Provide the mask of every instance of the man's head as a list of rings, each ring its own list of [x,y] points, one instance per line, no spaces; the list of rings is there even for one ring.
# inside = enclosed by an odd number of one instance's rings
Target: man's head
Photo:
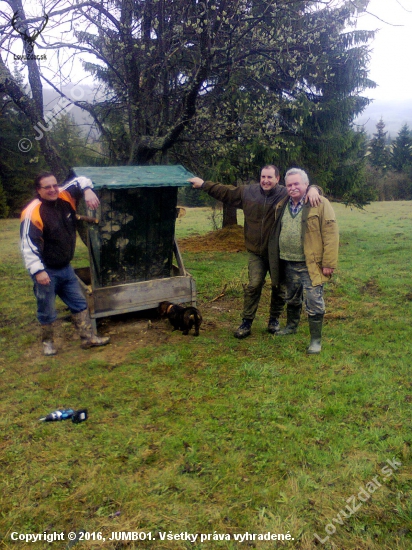
[[[300,169],[296,168],[292,168],[286,172],[285,179],[285,184],[288,194],[292,199],[295,204],[297,204],[305,194],[309,185],[309,180],[308,176],[306,172]]]
[[[50,201],[56,201],[59,195],[59,190],[56,178],[51,172],[43,172],[36,176],[34,181],[36,190],[38,194],[42,199]]]
[[[278,168],[273,165],[266,165],[261,169],[260,184],[262,189],[267,192],[274,188],[278,183],[280,178],[280,174]]]

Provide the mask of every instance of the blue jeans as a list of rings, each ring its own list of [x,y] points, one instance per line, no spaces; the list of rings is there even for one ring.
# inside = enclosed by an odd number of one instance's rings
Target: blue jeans
[[[57,316],[55,305],[55,299],[57,295],[68,307],[73,314],[87,309],[87,303],[83,294],[78,280],[71,265],[65,267],[60,269],[45,268],[51,280],[50,284],[46,285],[38,284],[33,275],[34,286],[33,288],[37,303],[37,317],[40,324],[45,325],[50,324],[56,320]]]
[[[291,262],[282,260],[283,267],[283,271],[285,295],[285,299],[288,305],[299,307],[301,305],[304,295],[306,311],[309,316],[322,315],[325,313],[325,305],[323,297],[323,285],[313,286],[309,276],[308,270],[305,262]]]

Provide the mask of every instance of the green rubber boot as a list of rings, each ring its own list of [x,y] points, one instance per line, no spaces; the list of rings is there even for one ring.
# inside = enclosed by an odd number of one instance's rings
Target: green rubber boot
[[[297,330],[300,320],[301,306],[293,306],[287,305],[287,323],[285,328],[275,333],[276,336],[281,336],[295,334]]]
[[[309,347],[307,349],[307,354],[316,354],[320,353],[321,349],[321,341],[322,329],[324,314],[318,314],[313,316],[308,316],[309,327],[311,339]]]

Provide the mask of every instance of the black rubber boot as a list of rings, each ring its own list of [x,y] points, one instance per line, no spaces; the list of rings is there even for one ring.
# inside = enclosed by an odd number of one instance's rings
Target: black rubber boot
[[[300,320],[301,306],[293,306],[287,305],[287,323],[285,328],[275,333],[277,336],[281,336],[295,334],[297,330]]]
[[[275,333],[279,332],[280,328],[279,320],[277,318],[271,317],[269,320],[267,329],[270,334],[275,334]]]
[[[318,314],[313,316],[308,316],[309,327],[311,339],[309,347],[307,349],[307,354],[316,354],[320,353],[321,349],[321,341],[322,329],[324,314]]]
[[[243,319],[241,324],[235,332],[234,335],[236,338],[241,339],[248,337],[251,333],[252,320],[247,319]]]

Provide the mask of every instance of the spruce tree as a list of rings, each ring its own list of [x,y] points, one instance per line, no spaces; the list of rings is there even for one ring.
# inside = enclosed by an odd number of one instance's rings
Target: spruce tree
[[[407,167],[412,165],[412,138],[411,133],[407,124],[405,123],[400,130],[397,137],[394,141],[392,145],[392,149],[390,155],[390,159],[391,165],[394,170],[398,172],[403,172]]]
[[[383,130],[385,129],[385,124],[382,117],[376,126],[377,132],[378,133],[374,133],[369,145],[370,152],[369,157],[369,161],[372,166],[380,169],[384,171],[388,170],[389,164],[389,152],[386,144],[386,140],[387,132]]]

